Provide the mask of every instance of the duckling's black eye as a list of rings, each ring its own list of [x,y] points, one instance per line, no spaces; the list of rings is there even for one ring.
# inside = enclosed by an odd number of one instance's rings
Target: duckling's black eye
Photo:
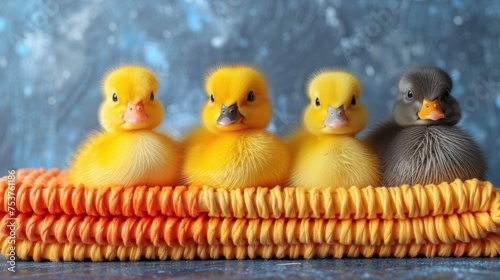
[[[408,89],[407,93],[407,97],[411,99],[412,98],[414,97],[413,93],[411,89]]]
[[[316,106],[318,106],[318,108],[321,104],[318,96],[315,101]]]
[[[351,101],[351,105],[356,105],[356,98],[357,97],[353,96]]]
[[[118,100],[117,94],[115,93],[113,93],[112,98],[113,102],[117,102]]]
[[[154,96],[153,91],[152,93],[151,91],[150,98],[151,101],[154,100]]]
[[[252,91],[250,91],[247,96],[247,101],[252,102],[255,100],[254,92]]]
[[[211,102],[213,103],[215,100],[213,95],[213,93],[210,97]]]

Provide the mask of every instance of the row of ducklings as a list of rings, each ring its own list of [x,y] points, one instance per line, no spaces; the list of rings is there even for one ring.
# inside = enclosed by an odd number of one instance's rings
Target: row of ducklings
[[[359,140],[354,136],[366,126],[368,119],[367,109],[361,102],[362,88],[358,79],[348,72],[327,70],[319,72],[310,79],[307,91],[310,102],[303,114],[304,128],[284,142],[266,130],[272,114],[265,77],[255,68],[243,65],[217,67],[207,75],[205,89],[208,96],[201,113],[203,125],[180,143],[153,129],[163,121],[163,106],[156,97],[159,85],[154,73],[145,68],[137,66],[125,66],[110,72],[103,80],[104,99],[100,109],[99,120],[104,131],[92,135],[81,147],[71,164],[69,176],[71,183],[93,187],[114,185],[119,186],[145,185],[149,186],[202,185],[231,189],[261,186],[272,187],[277,185],[318,189],[358,186],[396,186],[404,184],[436,184],[457,179],[483,178],[486,167],[484,158],[478,146],[466,132],[454,126],[460,120],[460,108],[451,94],[452,80],[446,72],[436,67],[422,66],[411,69],[400,78],[392,119],[384,122],[371,132],[366,139]]]

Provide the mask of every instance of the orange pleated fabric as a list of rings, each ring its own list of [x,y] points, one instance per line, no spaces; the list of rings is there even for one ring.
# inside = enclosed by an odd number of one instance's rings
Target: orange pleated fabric
[[[279,187],[267,188],[259,187],[240,190],[226,190],[204,186],[152,187],[139,186],[126,188],[105,186],[98,188],[87,188],[83,185],[75,186],[67,183],[67,172],[56,169],[21,169],[16,172],[15,192],[15,250],[18,257],[29,260],[74,261],[92,260],[97,261],[153,259],[186,259],[305,258],[453,256],[496,257],[500,255],[500,190],[487,181],[467,180],[436,185],[365,188],[333,188],[329,190],[311,191],[298,188]],[[0,179],[0,218],[5,226],[12,222],[9,206],[9,188],[7,176]],[[2,254],[7,255],[11,250],[10,228],[3,226],[0,230],[0,247]]]

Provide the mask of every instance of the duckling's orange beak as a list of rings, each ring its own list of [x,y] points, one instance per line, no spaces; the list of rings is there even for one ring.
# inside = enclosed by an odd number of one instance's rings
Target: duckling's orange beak
[[[434,101],[430,101],[424,98],[423,101],[421,109],[418,113],[418,117],[421,119],[428,119],[436,121],[437,120],[442,119],[444,118],[444,114],[441,108],[440,107],[438,100],[436,98]]]
[[[140,102],[134,105],[129,102],[127,104],[127,110],[126,112],[123,116],[124,121],[128,123],[135,124],[139,124],[147,120],[147,115],[145,111],[143,102],[141,100]]]

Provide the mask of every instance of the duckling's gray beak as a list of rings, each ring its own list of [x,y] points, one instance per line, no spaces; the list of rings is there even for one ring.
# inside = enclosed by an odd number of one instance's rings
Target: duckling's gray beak
[[[337,108],[328,107],[328,113],[327,117],[324,122],[324,125],[328,127],[334,128],[338,128],[342,127],[347,126],[348,122],[348,120],[345,114],[344,106],[343,105]]]
[[[238,107],[237,103],[236,103],[228,107],[222,104],[221,113],[217,121],[217,124],[223,126],[228,126],[236,122],[241,118],[241,113],[240,115]]]

